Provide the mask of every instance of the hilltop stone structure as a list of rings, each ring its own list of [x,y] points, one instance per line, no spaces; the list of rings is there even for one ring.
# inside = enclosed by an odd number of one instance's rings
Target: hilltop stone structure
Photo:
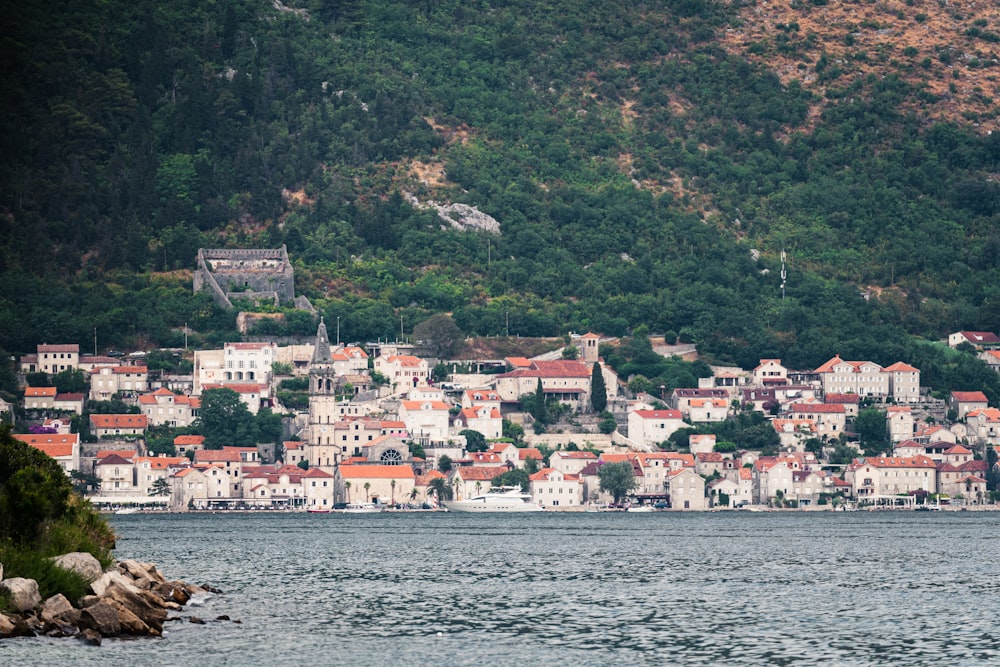
[[[294,270],[289,260],[286,246],[276,249],[198,249],[197,268],[194,274],[194,292],[209,290],[215,301],[223,307],[233,308],[232,298],[248,299],[256,303],[267,301],[277,305],[293,305],[297,308],[314,311],[306,296],[296,298],[294,291]]]

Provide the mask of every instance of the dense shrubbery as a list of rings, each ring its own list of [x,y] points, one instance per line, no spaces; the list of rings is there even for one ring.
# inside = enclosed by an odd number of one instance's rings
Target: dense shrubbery
[[[751,367],[762,357],[779,357],[796,368],[816,367],[832,354],[890,362],[904,357],[911,336],[935,338],[957,329],[1000,330],[1000,189],[989,179],[1000,161],[1000,133],[988,136],[900,111],[919,103],[921,92],[891,74],[846,82],[828,93],[820,119],[807,120],[813,94],[718,48],[713,42],[740,4],[714,1],[623,3],[514,0],[488,10],[459,2],[309,2],[310,22],[261,0],[220,3],[112,2],[37,9],[15,6],[1,30],[16,48],[4,51],[0,128],[0,204],[9,214],[0,225],[0,349],[22,354],[42,340],[90,344],[95,328],[104,344],[181,346],[185,324],[195,330],[192,346],[236,338],[233,315],[190,293],[190,274],[199,245],[287,246],[297,267],[298,285],[350,342],[407,334],[435,313],[448,312],[465,335],[551,336],[588,329],[622,337],[641,324],[656,332],[673,331],[716,361]],[[443,230],[434,213],[409,206],[402,188],[422,198],[470,203],[501,221],[500,237]],[[435,190],[406,177],[412,162],[442,167],[447,180]],[[947,362],[930,353],[925,370],[939,389],[951,388]],[[260,324],[273,333],[310,333],[313,323],[292,316],[285,324]],[[678,368],[635,373],[662,385],[688,380]],[[778,255],[788,251],[788,281],[782,299]]]
[[[73,601],[85,593],[86,585],[78,576],[55,567],[49,558],[71,552],[84,551],[91,553],[106,565],[111,563],[110,552],[115,538],[110,528],[89,504],[74,493],[70,480],[55,461],[40,451],[15,439],[5,426],[0,432],[0,563],[4,563],[5,577],[20,576],[37,580],[43,598],[60,591]]]

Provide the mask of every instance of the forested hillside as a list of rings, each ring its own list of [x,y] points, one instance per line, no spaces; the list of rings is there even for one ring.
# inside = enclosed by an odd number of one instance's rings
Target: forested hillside
[[[363,340],[408,331],[435,312],[451,312],[464,334],[555,335],[573,330],[623,335],[637,325],[695,342],[710,359],[753,366],[760,357],[780,357],[791,367],[814,367],[833,355],[925,364],[931,376],[969,370],[919,342],[961,328],[1000,331],[1000,138],[996,107],[1000,12],[973,0],[857,2],[857,25],[822,19],[827,0],[800,1],[763,18],[753,2],[550,0],[467,1],[303,0],[54,2],[7,4],[3,27],[0,135],[0,348],[19,355],[41,341],[92,344],[95,329],[104,345],[178,344],[181,325],[226,337],[234,318],[189,292],[197,247],[286,247],[296,265],[297,285],[330,320],[339,316],[343,340]],[[867,34],[945,18],[956,26],[955,48],[923,53],[905,39],[866,41]],[[500,234],[446,229],[427,201],[471,205],[499,221]],[[961,104],[945,104],[930,79],[950,76]],[[787,285],[782,296],[779,256],[787,251]]]

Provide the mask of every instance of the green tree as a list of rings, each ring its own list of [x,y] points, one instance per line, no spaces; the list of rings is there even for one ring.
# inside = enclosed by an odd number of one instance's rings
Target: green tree
[[[452,460],[449,456],[442,454],[439,458],[438,456],[437,468],[439,472],[446,474],[451,470],[453,464]]]
[[[78,369],[66,369],[54,375],[52,379],[58,393],[86,393],[89,388],[89,384],[83,372]]]
[[[606,386],[602,371],[599,363],[595,362],[592,367],[591,388],[590,400],[594,412],[599,413],[603,412],[607,405],[607,393]]]
[[[203,391],[198,428],[205,437],[204,448],[209,449],[220,449],[225,446],[255,447],[258,440],[257,420],[240,398],[238,393],[227,387]]]
[[[458,433],[466,438],[466,451],[471,452],[485,452],[488,448],[487,440],[484,435],[477,431],[470,429],[466,429]]]
[[[532,404],[530,412],[537,422],[544,425],[548,422],[548,415],[545,396],[541,377],[538,378],[536,390],[532,398]]]
[[[156,479],[152,484],[150,490],[150,495],[157,496],[163,496],[170,495],[171,491],[171,486],[169,480],[161,477]]]
[[[257,442],[280,443],[282,434],[282,416],[273,412],[270,408],[263,408],[256,414],[256,422],[258,431]]]
[[[607,463],[599,468],[598,473],[600,490],[611,494],[616,504],[620,503],[631,491],[638,487],[631,461]]]
[[[491,481],[492,485],[498,487],[503,486],[520,488],[522,492],[528,492],[530,484],[530,474],[526,469],[515,468],[494,477]]]
[[[417,341],[422,341],[431,348],[436,356],[440,358],[450,358],[457,352],[458,348],[464,337],[454,319],[449,314],[439,313],[430,317],[414,327],[413,336]]]
[[[828,460],[832,464],[841,465],[849,463],[859,455],[859,451],[845,442],[837,442],[830,453]]]
[[[600,419],[598,426],[599,431],[604,434],[612,434],[617,428],[617,422],[613,414],[609,412],[602,412],[600,415]]]
[[[429,491],[432,491],[439,500],[451,500],[453,496],[453,488],[446,478],[439,477],[432,480],[428,486]]]
[[[886,413],[875,408],[868,408],[860,411],[854,421],[854,428],[859,437],[861,447],[866,455],[875,455],[887,448]]]

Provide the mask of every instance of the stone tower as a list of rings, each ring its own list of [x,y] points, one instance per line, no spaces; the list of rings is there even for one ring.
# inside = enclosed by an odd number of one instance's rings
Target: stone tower
[[[316,337],[314,350],[309,371],[309,450],[308,457],[310,468],[318,468],[332,473],[339,462],[343,451],[340,444],[336,442],[334,426],[338,419],[336,406],[337,398],[338,379],[332,358],[330,345],[325,323],[321,317]]]

